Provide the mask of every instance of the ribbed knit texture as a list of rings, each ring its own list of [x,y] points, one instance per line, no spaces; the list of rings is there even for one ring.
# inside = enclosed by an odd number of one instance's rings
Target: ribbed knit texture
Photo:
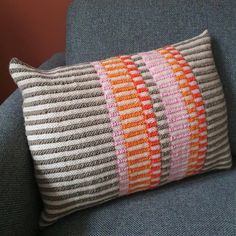
[[[231,167],[231,157],[228,138],[227,123],[227,115],[221,83],[213,60],[209,35],[207,31],[192,39],[147,52],[114,57],[105,60],[54,69],[49,71],[44,71],[30,67],[17,59],[12,60],[10,66],[11,75],[21,90],[24,98],[23,109],[25,119],[26,133],[30,149],[34,160],[35,174],[42,196],[45,208],[42,214],[41,221],[42,226],[50,224],[63,216],[80,209],[84,209],[120,196],[157,187],[164,184],[197,174],[215,169],[225,169]]]

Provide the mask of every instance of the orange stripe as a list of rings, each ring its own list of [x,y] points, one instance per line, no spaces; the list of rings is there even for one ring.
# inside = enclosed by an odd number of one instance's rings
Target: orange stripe
[[[132,137],[137,136],[141,134],[145,134],[147,132],[143,129],[139,130],[133,131],[132,132],[125,134],[124,135],[125,139],[131,138]]]
[[[117,95],[116,101],[119,102],[124,100],[128,100],[132,99],[137,98],[137,95],[135,94],[131,94],[127,95],[120,96],[118,97]]]
[[[143,148],[131,151],[128,151],[128,157],[140,154],[150,151],[149,150],[148,146],[147,148]]]
[[[132,91],[133,90],[133,86],[128,86],[130,87],[115,88],[113,88],[113,92],[116,94],[117,93],[128,91]]]
[[[117,103],[117,109],[119,113],[119,116],[123,130],[127,130],[129,128],[134,127],[138,127],[145,124],[144,121],[144,116],[142,109],[142,104],[139,99],[136,103],[129,101],[134,98],[138,98],[137,91],[135,85],[132,80],[130,72],[136,68],[132,63],[128,62],[128,63],[124,62],[125,58],[127,59],[127,57],[122,57],[122,59],[118,58],[113,58],[102,63],[105,68],[107,75],[110,79],[113,88],[112,89],[115,99]],[[136,136],[147,133],[144,127],[139,130],[131,131],[127,132],[122,136],[124,136],[125,144],[126,148],[134,147],[140,144],[148,143],[148,138],[142,138],[138,140],[134,141],[128,141],[129,138]],[[150,152],[149,148],[145,147],[130,151],[126,150],[126,155],[128,159],[135,155],[140,154],[147,152]],[[134,168],[130,167],[132,163],[138,163],[138,161],[134,160],[132,162],[128,160],[128,173],[134,173],[141,170],[150,169],[150,165]],[[126,123],[126,120],[130,118],[136,117],[139,116],[143,117],[143,119],[139,121],[132,122]],[[121,111],[125,111],[129,112],[130,109],[135,108],[139,108],[140,106],[140,111],[132,112],[122,115],[120,113]],[[121,96],[119,93],[128,91],[131,94]],[[112,67],[109,67],[109,65],[114,65],[117,64],[123,63],[123,66],[120,65]],[[119,84],[120,85],[124,84],[124,87],[117,88],[114,86]],[[121,101],[127,101],[127,104],[123,105],[119,105]],[[126,79],[115,79],[120,76],[126,76]],[[119,68],[120,69],[126,69],[125,71],[119,72],[115,71]],[[129,174],[129,181],[133,180]],[[130,185],[128,189],[131,189]],[[148,160],[150,159],[148,155]],[[106,68],[107,65],[109,68]],[[150,176],[150,174],[147,175]]]
[[[131,103],[131,104],[122,105],[118,106],[118,111],[122,111],[134,108],[139,107],[139,104],[135,103]]]
[[[131,166],[135,164],[149,160],[149,157],[148,156],[144,156],[146,157],[142,157],[134,160],[128,160],[129,165]]]
[[[153,156],[155,152],[151,151],[151,147],[156,146],[154,145],[159,145],[159,142],[154,142],[149,139],[154,136],[149,136],[149,132],[148,130],[153,127],[157,127],[157,123],[156,120],[150,124],[147,120],[151,118],[155,118],[155,117],[151,100],[151,97],[149,96],[148,89],[145,85],[146,85],[142,78],[142,77],[135,64],[133,62],[134,67],[132,67],[133,69],[128,68],[130,72],[134,72],[131,74],[130,74],[136,89],[138,96],[139,99],[141,103],[142,109],[143,111],[148,110],[148,111],[151,110],[152,111],[152,115],[147,115],[143,114],[145,122],[146,128],[145,130],[147,134],[148,140],[147,138],[147,142],[149,150],[148,150],[150,161],[149,169],[151,169],[152,165],[152,159],[153,161],[152,154]],[[150,179],[150,183],[149,187],[153,186],[153,184],[156,184],[156,180],[155,183],[152,181],[152,172],[151,170]],[[130,66],[132,61],[131,57],[127,56],[125,58],[128,59],[129,59],[128,63]],[[145,101],[150,101],[150,104],[146,104],[142,103]],[[146,95],[143,96],[140,94],[144,92],[146,92]],[[143,86],[141,87],[140,85],[144,85],[144,88]],[[125,64],[125,59],[123,59]]]
[[[148,139],[138,139],[140,140],[125,143],[125,145],[127,148],[135,146],[142,144],[143,144],[148,141],[146,140]]]
[[[111,82],[112,85],[116,85],[124,83],[129,82],[129,79],[119,79]]]
[[[125,120],[131,118],[132,117],[141,116],[142,115],[142,111],[136,111],[138,112],[133,112],[128,114],[120,115],[121,120]]]
[[[133,181],[138,179],[145,178],[150,176],[150,173],[144,173],[146,174],[142,174],[134,176],[130,176],[130,180]]]
[[[143,120],[138,121],[129,123],[123,125],[123,128],[126,129],[133,127],[140,126],[138,125],[143,125]]]
[[[187,62],[183,63],[179,61],[183,61],[184,59],[180,53],[175,49],[177,48],[171,47],[173,48],[169,48],[165,51],[169,54],[171,54],[173,58],[175,58],[176,62],[178,61],[180,68],[179,66],[178,71],[182,71],[184,73],[182,74],[177,76],[178,79],[185,79],[189,82],[180,85],[180,87],[185,88],[189,87],[190,91],[189,90],[188,94],[183,94],[183,96],[187,96],[192,95],[193,99],[192,103],[195,105],[195,109],[188,109],[189,114],[190,113],[195,113],[198,115],[195,115],[195,119],[191,118],[189,118],[190,125],[194,120],[198,120],[198,126],[192,125],[191,130],[195,130],[198,131],[197,134],[192,134],[191,137],[192,140],[198,138],[198,142],[196,143],[192,142],[192,147],[197,146],[199,150],[198,151],[194,150],[189,154],[193,156],[194,156],[194,161],[201,162],[202,165],[197,164],[193,164],[195,166],[194,169],[194,173],[197,173],[202,168],[205,158],[206,150],[204,150],[205,146],[207,146],[207,135],[203,134],[203,132],[207,131],[206,121],[206,117],[202,118],[198,117],[201,115],[205,114],[204,104],[202,96],[198,84],[192,85],[188,84],[191,82],[196,80],[195,76],[189,77],[190,78],[184,77],[188,74],[193,74],[192,70],[191,70],[189,65]],[[201,101],[195,101],[196,98],[201,98]],[[192,91],[197,89],[198,93],[193,93]],[[196,107],[203,107],[200,111],[196,109],[198,108]],[[190,169],[188,174],[192,175],[192,169],[190,172]],[[200,140],[206,141],[203,143],[199,143]],[[191,104],[191,103],[190,99],[186,104]],[[178,54],[178,58],[173,57]],[[171,50],[176,50],[172,53]],[[190,163],[189,162],[189,166],[193,165]],[[204,127],[199,127],[199,125],[203,126]],[[185,69],[183,67],[189,67]]]
[[[127,72],[123,71],[125,72],[121,71],[123,72],[120,71],[111,73],[111,71],[106,75],[109,75],[110,78],[113,78],[127,75]]]
[[[115,70],[124,69],[124,66],[122,65],[120,65],[117,63],[119,65],[110,67],[105,67],[106,71],[111,71]]]
[[[150,167],[149,163],[148,165],[146,165],[138,167],[132,168],[130,167],[128,172],[131,174],[135,173],[136,172],[145,171],[143,170],[151,169],[148,167]]]
[[[165,49],[165,51],[164,52],[160,51],[161,54],[165,56],[166,60],[167,59],[175,60],[176,64],[173,66],[175,66],[174,69],[172,64],[172,69],[175,74],[181,72],[182,72],[181,77],[178,76],[179,82],[182,80],[184,80],[188,82],[180,83],[179,83],[179,87],[181,90],[182,95],[184,99],[186,105],[194,104],[192,108],[186,108],[187,112],[196,118],[197,114],[196,105],[194,100],[189,98],[186,98],[185,93],[183,95],[182,90],[183,89],[187,88],[191,91],[189,91],[191,94],[192,95],[190,86],[184,70],[174,56],[175,54],[169,49]],[[194,150],[195,147],[198,146],[198,142],[197,141],[197,146],[195,140],[193,143],[193,138],[191,134],[190,136],[190,140],[191,138],[190,145],[190,154],[188,160],[188,164],[187,175],[189,175],[190,166],[192,165],[192,161],[190,160],[196,160],[197,158],[197,154]],[[190,122],[193,120],[192,117],[189,117],[188,120],[190,124],[189,128],[192,134],[192,131],[197,131],[196,137],[198,140],[199,134],[198,126],[192,124],[194,123]]]

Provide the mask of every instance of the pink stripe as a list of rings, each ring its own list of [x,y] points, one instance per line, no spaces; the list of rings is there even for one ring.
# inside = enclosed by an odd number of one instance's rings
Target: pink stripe
[[[109,114],[111,125],[113,129],[113,135],[116,153],[117,158],[117,162],[119,177],[119,194],[120,196],[128,194],[129,181],[128,180],[128,168],[127,161],[125,153],[126,153],[125,144],[124,146],[123,130],[121,126],[121,124],[119,120],[119,116],[114,95],[112,91],[112,86],[109,79],[108,78],[104,69],[100,62],[94,62],[93,65],[96,70],[98,75],[99,75],[100,80],[106,100],[107,104],[107,108],[109,112]]]
[[[161,54],[156,51],[154,51],[147,53],[139,53],[150,72],[153,77],[162,98],[163,103],[165,107],[167,120],[169,125],[169,131],[171,143],[171,156],[170,173],[167,181],[173,181],[183,177],[186,175],[188,164],[188,159],[190,148],[190,137],[189,126],[183,125],[188,123],[188,115],[186,110],[185,105],[178,83],[175,78],[175,76],[170,66]],[[187,149],[183,152],[181,144],[187,144]],[[176,127],[182,126],[182,133]],[[173,144],[176,139],[180,145]],[[167,89],[166,85],[168,84],[172,84]],[[160,77],[160,73],[165,74],[161,76]],[[178,103],[178,108],[175,107]]]

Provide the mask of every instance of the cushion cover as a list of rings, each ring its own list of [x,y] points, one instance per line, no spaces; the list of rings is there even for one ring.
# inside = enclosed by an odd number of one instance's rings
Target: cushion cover
[[[90,207],[117,197],[148,189],[152,189],[164,184],[214,169],[225,169],[231,167],[231,157],[228,139],[227,122],[227,115],[222,87],[212,56],[210,39],[207,30],[197,37],[152,51],[114,57],[105,60],[54,69],[49,71],[44,71],[30,67],[17,59],[11,60],[10,71],[12,76],[21,90],[24,98],[23,109],[25,120],[27,138],[34,161],[35,173],[45,207],[42,217],[41,225],[46,225],[76,210]]]

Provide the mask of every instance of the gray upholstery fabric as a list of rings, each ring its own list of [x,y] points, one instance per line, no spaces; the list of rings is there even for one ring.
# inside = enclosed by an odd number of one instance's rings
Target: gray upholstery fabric
[[[49,236],[53,235],[62,236],[66,235],[75,236],[134,236],[138,235],[153,236],[231,236],[236,235],[236,167],[231,170],[212,173],[194,177],[175,183],[173,183],[152,191],[143,192],[115,200],[96,207],[78,212],[68,216],[60,220],[55,224],[47,228],[40,234],[43,236]]]
[[[33,174],[32,160],[29,151],[25,134],[24,125],[21,106],[22,102],[22,97],[17,89],[0,107],[0,235],[36,235],[38,231],[38,220],[41,209],[41,202],[35,180]],[[63,65],[65,64],[64,59],[64,53],[54,55],[48,62],[42,64],[41,68],[48,69]]]
[[[167,44],[177,42],[197,35],[205,29],[208,29],[210,34],[213,38],[213,49],[215,56],[217,66],[224,85],[228,105],[230,136],[231,146],[234,154],[236,154],[236,68],[235,64],[236,58],[236,1],[228,0],[223,1],[217,0],[211,0],[207,1],[203,0],[142,0],[98,0],[75,0],[71,6],[69,11],[67,27],[67,37],[66,64],[73,64],[81,62],[96,60],[119,54],[145,51],[163,46]]]

